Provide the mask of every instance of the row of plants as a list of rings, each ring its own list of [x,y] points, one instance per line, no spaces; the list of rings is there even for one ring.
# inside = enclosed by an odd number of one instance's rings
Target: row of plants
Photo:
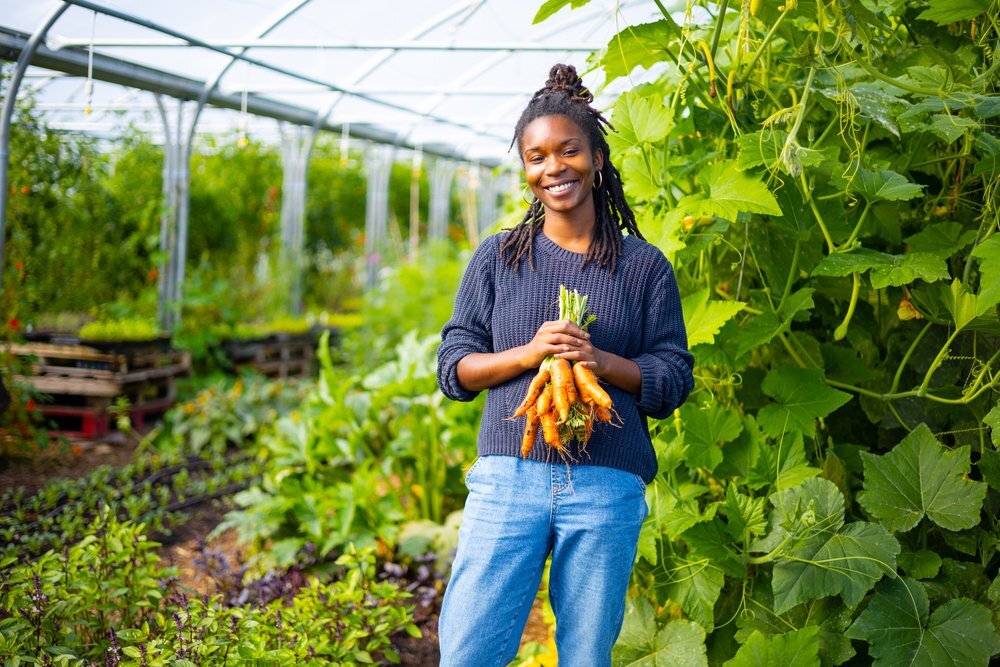
[[[341,574],[330,584],[313,577],[298,588],[289,603],[280,598],[261,605],[227,603],[222,594],[193,598],[177,585],[177,569],[161,567],[145,525],[119,521],[111,510],[105,510],[95,519],[91,535],[59,552],[50,551],[29,566],[16,566],[14,558],[0,559],[0,653],[17,664],[91,664],[148,666],[213,664],[224,665],[368,664],[400,660],[388,639],[396,632],[418,633],[407,600],[411,595],[377,579],[373,550],[349,550],[335,561]]]
[[[58,550],[78,542],[93,531],[93,520],[103,507],[109,508],[116,516],[145,524],[152,533],[165,537],[188,519],[187,509],[211,500],[229,496],[247,487],[259,477],[261,465],[245,454],[212,460],[190,457],[154,457],[119,468],[100,467],[79,480],[58,481],[45,486],[36,494],[26,497],[18,490],[7,490],[0,499],[3,509],[0,518],[0,557],[12,556],[21,561],[31,560],[50,550]]]
[[[91,523],[102,507],[109,507],[118,518],[144,524],[151,534],[165,537],[187,520],[191,508],[217,498],[227,498],[257,481],[264,467],[256,455],[256,442],[275,420],[294,409],[308,389],[308,383],[277,383],[250,376],[231,381],[220,381],[198,392],[192,400],[180,403],[166,414],[163,425],[148,434],[129,465],[116,468],[102,465],[79,479],[52,481],[30,496],[22,488],[6,489],[0,497],[0,556],[12,556],[21,561],[33,560],[49,549],[58,551],[92,533]]]
[[[680,284],[697,388],[675,416],[652,427],[660,471],[646,493],[651,515],[642,532],[629,609],[615,655],[616,665],[843,664],[853,660],[883,665],[987,665],[1000,651],[1000,524],[1000,338],[1000,239],[996,51],[1000,44],[1000,9],[994,4],[953,0],[909,1],[690,2],[682,15],[653,0],[654,21],[624,27],[591,62],[609,84],[641,67],[656,75],[617,98],[609,144],[644,234],[670,257]],[[542,6],[537,20],[587,1],[551,0]]]
[[[41,534],[31,524],[41,517],[53,524],[90,516],[90,526],[63,532],[57,547],[40,556],[41,548],[15,550],[25,564],[8,563],[7,577],[20,582],[23,596],[53,596],[48,590],[34,591],[31,572],[47,563],[63,563],[72,549],[101,539],[102,524],[93,521],[94,507],[110,502],[112,519],[150,520],[150,515],[116,508],[124,496],[134,505],[147,496],[167,495],[158,482],[186,481],[184,472],[168,470],[167,461],[196,461],[213,469],[230,470],[236,458],[264,474],[235,500],[246,508],[232,513],[216,534],[234,525],[253,548],[250,560],[228,576],[227,590],[209,602],[186,600],[180,629],[170,601],[152,600],[165,622],[134,616],[114,623],[114,640],[103,625],[83,639],[93,657],[99,650],[132,664],[165,664],[170,660],[229,662],[265,657],[289,663],[308,660],[306,642],[292,648],[287,633],[258,631],[253,623],[289,623],[289,609],[270,599],[254,615],[241,613],[238,631],[228,625],[250,586],[275,587],[251,582],[283,581],[284,603],[310,610],[316,624],[301,631],[317,651],[321,637],[340,647],[336,657],[350,664],[372,660],[392,661],[397,658],[386,637],[433,624],[458,531],[459,508],[465,492],[460,470],[473,459],[480,404],[448,404],[436,389],[434,352],[439,328],[448,315],[462,260],[438,252],[426,254],[421,262],[397,267],[399,280],[389,280],[361,305],[359,321],[344,328],[343,346],[334,354],[325,334],[319,345],[320,377],[316,382],[284,383],[244,377],[233,383],[211,385],[167,413],[163,426],[147,438],[153,459],[117,471],[101,470],[83,481],[54,483],[29,498],[9,492],[1,505],[26,533]],[[366,575],[407,623],[377,624],[358,613],[342,615],[340,609],[316,609],[314,594],[301,587],[313,572],[322,581],[344,576],[344,560],[360,549],[369,563]],[[25,654],[32,620],[22,614],[23,624],[0,620],[10,642]],[[69,646],[76,652],[84,632],[62,640],[43,631],[44,655],[56,656]],[[399,301],[422,306],[410,332],[397,310]],[[49,612],[57,626],[74,627],[77,608],[61,618]],[[343,646],[332,624],[340,624],[354,639]],[[84,586],[76,603],[98,593]],[[192,642],[192,627],[203,631],[202,641]],[[453,281],[434,281],[431,276],[453,276]],[[413,594],[413,606],[400,603]],[[149,524],[143,535],[160,528]]]

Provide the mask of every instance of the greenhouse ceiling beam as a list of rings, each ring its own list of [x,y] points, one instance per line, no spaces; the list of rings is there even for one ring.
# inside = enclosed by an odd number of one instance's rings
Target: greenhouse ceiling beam
[[[514,55],[514,51],[498,51],[456,77],[451,87],[458,88],[468,85],[500,63]],[[602,14],[603,9],[576,17],[571,17],[566,20],[539,34],[532,37],[531,41],[540,41],[556,37],[564,30],[589,21]],[[440,94],[433,97],[422,110],[430,115],[450,98],[449,94]],[[621,0],[618,5],[624,5],[627,0]],[[482,128],[477,128],[476,134],[482,133]],[[413,134],[412,130],[407,136],[408,139]],[[530,97],[531,93],[527,93],[523,97]],[[505,142],[508,137],[504,137]]]
[[[328,81],[324,81],[313,77],[223,48],[214,46],[196,37],[188,35],[158,23],[124,12],[86,0],[62,0],[66,3],[74,5],[113,17],[126,22],[130,23],[186,41],[193,46],[200,47],[255,66],[297,80],[325,87],[331,91],[361,99],[376,105],[422,117],[439,120],[485,136],[485,133],[470,126],[452,123],[446,118],[429,113],[424,113],[412,108],[353,91]]]
[[[67,9],[67,4],[58,5],[45,17],[36,30],[25,42],[24,46],[19,52],[16,65],[7,86],[6,95],[0,115],[0,287],[2,283],[4,248],[4,242],[6,235],[6,222],[8,187],[9,154],[11,134],[11,127],[17,95],[22,79],[35,53],[41,46],[48,31]]]
[[[477,88],[445,86],[404,87],[366,86],[356,86],[351,89],[364,94],[375,95],[418,95],[441,94],[469,96],[493,96],[530,95],[534,93],[534,89],[528,90],[522,87],[507,87]],[[227,92],[236,92],[275,93],[294,94],[299,93],[326,94],[327,90],[319,90],[314,86],[302,86],[277,84],[241,83],[232,82],[219,86]]]
[[[604,45],[557,44],[529,42],[475,42],[461,43],[409,40],[371,41],[317,40],[277,40],[261,39],[239,40],[222,40],[206,39],[205,43],[217,49],[242,48],[289,50],[353,50],[434,51],[479,52],[504,51],[541,52],[591,52],[600,48]],[[58,36],[47,39],[47,46],[55,50],[68,47],[133,48],[186,48],[192,45],[183,39],[157,38],[84,38]]]
[[[72,120],[60,115],[61,120],[57,119],[48,124],[53,128],[69,131],[76,130],[89,130],[108,131],[123,128],[126,123],[107,120],[95,120],[92,116],[84,120]],[[413,125],[412,121],[401,119],[362,117],[353,118],[340,118],[341,122],[350,125],[350,134],[352,138],[364,139],[364,137],[356,137],[354,129],[369,121],[381,127],[400,127],[409,128]],[[134,111],[145,112],[157,111],[155,105],[136,104],[127,106],[94,104],[90,106],[94,112]],[[225,132],[236,128],[233,124],[215,122],[207,124],[199,123],[198,132],[202,134]],[[83,112],[87,105],[76,103],[72,104],[60,104],[51,109],[37,106],[39,110],[56,113]],[[514,122],[509,119],[490,120],[487,124],[499,128],[506,128],[512,131]],[[159,124],[147,122],[134,122],[133,125],[139,129],[158,128]],[[334,130],[339,132],[342,128],[339,124]],[[411,145],[401,145],[400,148],[411,148]],[[499,143],[509,144],[509,138]],[[250,130],[260,126],[251,125]],[[461,160],[468,161],[469,157]],[[469,121],[475,120],[472,116]]]
[[[183,100],[197,100],[206,82],[196,80],[100,54],[94,53],[93,74],[95,79],[128,87],[138,88]],[[247,112],[253,115],[286,121],[295,124],[312,126],[317,116],[314,110],[279,101],[248,94]],[[80,77],[87,74],[87,53],[76,49],[66,49],[56,52],[40,44],[32,59],[32,65]],[[395,134],[373,126],[359,123],[351,126],[352,136],[363,140],[397,145],[411,149],[416,147],[406,142],[401,142]],[[29,38],[26,34],[0,27],[0,59],[15,60],[26,47]],[[241,107],[241,95],[224,93],[217,90],[208,98],[211,106],[239,111]],[[426,152],[445,158],[466,161],[468,157],[443,145],[432,149],[424,148]],[[341,132],[341,123],[325,121],[321,127],[326,131]],[[497,160],[490,163],[495,166],[499,164]]]
[[[459,16],[459,26],[482,6],[487,0],[467,0],[453,5],[419,25],[404,35],[403,39],[410,40],[420,39]],[[356,86],[376,71],[396,54],[396,50],[384,50],[370,61],[349,79],[351,86]],[[326,122],[343,99],[345,95],[337,94],[333,99],[316,118],[316,125]]]

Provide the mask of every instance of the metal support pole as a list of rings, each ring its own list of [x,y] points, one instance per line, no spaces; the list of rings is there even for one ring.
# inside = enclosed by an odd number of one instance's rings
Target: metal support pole
[[[437,159],[431,168],[430,173],[429,223],[428,236],[431,240],[444,239],[447,235],[449,221],[451,198],[451,185],[456,168],[453,162]]]
[[[164,135],[163,154],[161,214],[159,250],[163,255],[158,268],[158,297],[157,318],[160,328],[164,331],[170,331],[172,326],[171,295],[173,268],[173,257],[175,253],[176,231],[176,172],[178,156],[177,132],[172,131],[172,124],[168,110],[160,94],[153,94],[161,117]],[[182,103],[178,103],[178,116],[180,116]]]
[[[388,188],[393,158],[393,146],[374,146],[367,152],[365,161],[367,177],[365,243],[366,273],[366,288],[376,287],[388,220]]]
[[[480,168],[479,177],[479,195],[478,199],[479,211],[478,221],[479,225],[479,230],[481,237],[496,222],[498,179],[491,169]]]
[[[304,248],[304,233],[306,206],[308,164],[315,133],[305,127],[297,126],[290,130],[281,126],[282,141],[283,185],[281,224],[282,263],[284,271],[291,273],[290,298],[290,309],[296,315],[300,313],[302,308],[302,287]]]
[[[60,2],[48,15],[32,35],[19,55],[15,69],[7,88],[7,92],[0,116],[0,287],[2,287],[4,248],[6,232],[6,222],[8,189],[9,151],[11,135],[11,124],[15,108],[16,98],[20,85],[30,61],[39,47],[43,42],[47,33],[52,26],[69,6]]]

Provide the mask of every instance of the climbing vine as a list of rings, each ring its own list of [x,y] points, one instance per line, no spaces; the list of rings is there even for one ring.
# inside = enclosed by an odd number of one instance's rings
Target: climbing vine
[[[625,26],[589,63],[604,83],[646,74],[613,104],[610,147],[645,235],[671,258],[681,287],[690,346],[696,358],[696,391],[674,417],[652,426],[660,473],[648,489],[649,518],[641,534],[633,593],[615,660],[627,665],[770,664],[985,665],[1000,651],[998,558],[1000,493],[1000,245],[998,203],[1000,136],[997,131],[1000,6],[985,0],[690,1],[679,13],[654,0],[652,22]],[[535,20],[587,3],[583,0],[549,0]]]

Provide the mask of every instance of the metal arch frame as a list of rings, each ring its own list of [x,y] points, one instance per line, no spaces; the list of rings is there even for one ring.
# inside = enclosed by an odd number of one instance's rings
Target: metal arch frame
[[[366,196],[365,271],[367,288],[373,287],[377,279],[378,270],[376,253],[381,240],[375,238],[380,226],[378,216],[382,215],[381,208],[388,209],[388,196],[380,197],[378,193],[383,186],[381,170],[374,167],[368,171],[369,176],[368,191]],[[487,0],[465,0],[450,7],[406,34],[406,39],[418,39],[458,16],[468,16],[484,4]],[[391,50],[373,59],[349,80],[351,86],[356,86],[369,76],[396,54],[397,50]],[[312,130],[313,138],[345,96],[339,93],[324,110],[316,115]],[[374,205],[380,207],[379,211],[369,210]],[[388,174],[384,185],[387,192],[388,186]]]
[[[177,190],[176,199],[176,245],[169,249],[169,254],[172,265],[169,275],[171,282],[168,286],[167,293],[168,301],[178,305],[182,297],[186,265],[188,239],[190,204],[189,191],[191,150],[199,117],[209,98],[217,87],[221,79],[238,60],[245,60],[246,47],[235,54],[230,54],[230,61],[220,68],[214,75],[206,78],[206,82],[195,104],[193,114],[182,141],[178,138],[180,154],[177,164],[178,170],[175,186]],[[292,0],[270,18],[258,29],[252,32],[259,37],[264,37],[297,11],[308,4],[311,0]],[[180,310],[173,308],[165,312],[166,316],[164,324],[168,331],[180,322]],[[180,133],[183,122],[183,107],[179,110],[178,129]],[[77,0],[65,0],[70,3]]]
[[[482,5],[487,0],[465,0],[456,4],[427,21],[405,35],[406,39],[415,40],[446,23],[462,13],[467,13]],[[373,59],[356,74],[349,79],[349,85],[354,86],[358,85],[397,53],[397,50],[392,50]],[[325,123],[343,98],[344,94],[340,92],[323,111],[317,114],[314,129],[323,123]],[[418,115],[423,115],[413,111]]]
[[[539,52],[568,51],[591,52],[595,47],[567,44],[542,44],[535,42],[456,43],[412,41],[414,40],[355,42],[340,40],[267,40],[261,39],[223,40],[206,39],[205,43],[220,49],[236,48],[245,50],[249,48],[287,50],[350,50],[435,51],[526,51]],[[136,38],[132,39],[118,38],[95,39],[58,36],[46,41],[49,47],[55,49],[71,47],[134,48],[174,48],[191,46],[182,39],[170,38]]]
[[[2,287],[3,265],[7,207],[9,158],[9,153],[11,134],[11,126],[18,89],[32,57],[42,43],[48,31],[69,7],[60,1],[45,18],[29,39],[27,44],[20,54],[12,77],[9,84],[0,117],[0,287]]]
[[[194,46],[206,49],[291,78],[316,85],[334,92],[364,100],[375,105],[384,107],[449,124],[477,133],[483,133],[470,126],[456,124],[446,118],[431,116],[418,110],[347,89],[341,86],[306,75],[241,54],[234,53],[226,49],[215,47],[205,41],[142,18],[87,0],[63,0],[63,2],[101,13],[155,31],[182,39]],[[395,143],[391,139],[388,143]]]
[[[483,127],[492,122],[508,114],[520,104],[520,100],[514,99],[498,107],[493,113],[485,117],[476,127]],[[619,4],[624,4],[624,0]]]
[[[465,72],[454,79],[450,87],[455,88],[463,86],[490,69],[512,56],[516,52],[510,51],[501,51],[469,68]],[[600,9],[589,13],[583,16],[569,18],[541,34],[534,37],[531,41],[538,41],[549,37],[565,29],[591,20],[606,10]],[[425,114],[431,114],[449,98],[449,94],[441,94],[434,97],[423,110]],[[408,141],[413,133],[412,131],[403,138]],[[479,130],[475,134],[482,134]]]

